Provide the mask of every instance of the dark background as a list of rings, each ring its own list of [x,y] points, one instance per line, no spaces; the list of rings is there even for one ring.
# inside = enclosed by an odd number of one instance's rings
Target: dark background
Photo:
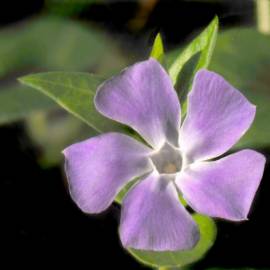
[[[55,167],[48,169],[41,168],[37,162],[38,149],[33,146],[25,131],[23,122],[17,122],[0,128],[0,149],[1,165],[0,169],[1,215],[1,230],[0,234],[1,258],[6,259],[10,266],[14,263],[19,263],[21,267],[33,265],[38,269],[42,266],[63,267],[74,265],[77,269],[81,269],[83,265],[89,269],[143,269],[144,267],[140,265],[121,248],[117,232],[120,212],[118,205],[112,205],[105,213],[95,216],[88,216],[82,213],[72,202],[67,192],[60,167]],[[119,2],[115,1],[108,1],[104,4],[98,4],[86,6],[79,12],[75,14],[65,15],[75,20],[92,21],[125,42],[129,42],[139,51],[142,45],[141,37],[146,31],[153,34],[160,30],[165,40],[165,45],[169,49],[181,44],[190,33],[206,25],[216,14],[220,17],[221,29],[242,25],[252,25],[255,19],[253,1],[172,1],[159,1],[149,15],[145,24],[139,29],[129,28],[127,22],[136,16],[139,7],[136,1]],[[269,165],[270,149],[258,149],[268,157],[267,167],[247,222],[239,223],[233,223],[217,220],[218,228],[218,236],[214,246],[205,257],[196,265],[196,269],[203,269],[214,266],[223,267],[243,267],[270,268],[270,261],[269,250],[270,236],[269,232],[270,222],[268,217],[269,209],[270,185],[269,180],[270,170]],[[0,13],[0,24],[1,28],[43,12],[47,12],[44,1],[35,0],[31,1],[9,1],[8,6],[1,6]]]

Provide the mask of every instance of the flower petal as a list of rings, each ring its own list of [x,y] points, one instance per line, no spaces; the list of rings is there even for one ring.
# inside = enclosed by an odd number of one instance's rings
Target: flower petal
[[[117,133],[107,133],[72,145],[63,151],[65,158],[65,168],[68,180],[71,196],[77,204],[84,212],[91,213],[97,213],[103,211],[113,202],[114,198],[120,190],[126,183],[134,178],[152,170],[151,164],[147,156],[151,150],[147,147],[127,136]]]
[[[254,118],[256,109],[238,90],[234,88],[219,75],[213,72],[205,70],[200,70],[196,75],[193,88],[188,97],[188,110],[187,115],[180,132],[180,147],[190,160],[204,160],[216,157],[224,153],[234,145],[250,126]]]
[[[153,173],[144,180],[136,185],[126,196],[123,202],[121,218],[120,232],[121,240],[124,246],[144,250],[151,250],[158,251],[191,249],[197,242],[199,238],[199,234],[197,226],[190,215],[180,203],[176,189],[173,183],[164,175],[160,175]]]
[[[180,126],[180,105],[171,81],[168,75],[159,63],[153,59],[152,59],[135,64],[125,70],[119,75],[103,83],[98,90],[95,99],[96,109],[105,116],[130,126],[140,133],[149,144],[157,148],[161,146],[166,139],[172,143],[178,144],[178,130]]]
[[[177,178],[176,183],[187,201],[195,211],[209,216],[222,218],[232,220],[245,220],[247,216],[257,189],[261,180],[265,163],[265,159],[264,156],[257,152],[252,150],[243,150],[216,161],[200,162],[190,166],[190,168],[180,174]]]

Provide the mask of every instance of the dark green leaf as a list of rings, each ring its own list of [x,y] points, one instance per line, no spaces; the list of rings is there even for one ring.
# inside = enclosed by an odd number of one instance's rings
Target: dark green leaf
[[[68,111],[86,123],[98,132],[103,132],[115,130],[125,131],[124,127],[104,117],[96,111],[94,103],[94,97],[97,87],[104,80],[92,74],[76,72],[49,72],[47,73],[40,73],[19,78],[21,82],[26,85],[37,89],[46,95],[50,97]]]

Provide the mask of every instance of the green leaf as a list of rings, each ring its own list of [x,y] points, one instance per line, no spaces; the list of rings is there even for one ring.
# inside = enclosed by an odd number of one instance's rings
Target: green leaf
[[[119,203],[117,204],[122,204],[122,201],[124,197],[126,194],[136,182],[136,180],[137,180],[139,179],[134,179],[134,180],[125,185],[125,187],[121,189],[121,190],[118,194],[115,199],[115,202]]]
[[[205,30],[199,35],[183,50],[174,52],[168,57],[167,62],[171,62],[169,66],[169,74],[175,86],[183,105],[186,98],[187,94],[191,87],[193,78],[195,74],[199,69],[203,68],[207,68],[210,62],[213,51],[215,46],[218,29],[218,19],[219,18],[215,17]],[[183,106],[186,107],[186,104]]]
[[[97,72],[102,70],[104,75],[107,72],[111,73],[111,69],[120,69],[125,65],[125,61],[117,47],[117,44],[106,35],[90,26],[85,26],[77,22],[65,19],[61,19],[58,17],[49,16],[37,18],[28,21],[23,24],[19,24],[14,27],[12,26],[0,31],[0,78],[15,70],[20,70],[28,68],[35,68],[52,71],[59,70],[77,70],[79,71],[93,69]]]
[[[125,127],[104,117],[96,111],[94,103],[94,97],[97,87],[102,83],[103,79],[89,73],[71,72],[49,72],[47,73],[40,73],[26,76],[19,79],[23,84],[39,90],[46,95],[50,97],[69,112],[73,114],[98,132],[115,131],[125,131]]]
[[[0,125],[15,121],[19,119],[27,116],[28,114],[42,110],[46,110],[51,109],[56,107],[56,104],[47,97],[33,89],[29,89],[20,85],[13,87],[7,87],[3,90],[0,91]]]
[[[137,260],[143,263],[152,267],[182,267],[198,260],[204,256],[207,251],[211,248],[215,240],[217,231],[215,223],[212,219],[198,214],[194,214],[193,217],[197,223],[200,229],[201,238],[199,242],[194,249],[185,251],[175,252],[162,252],[146,251],[142,251],[131,249],[128,250]]]
[[[199,69],[205,67],[209,65],[212,54],[215,44],[217,35],[218,27],[218,19],[219,18],[215,17],[205,30],[190,43],[176,58],[173,62],[169,68],[169,73],[174,85],[177,81],[177,79],[185,64],[193,57],[200,52],[200,55],[197,61],[195,68],[193,72],[194,73]]]
[[[150,57],[154,58],[160,62],[162,62],[164,54],[164,49],[162,39],[160,33],[158,33],[155,38],[152,49],[150,55]]]
[[[257,107],[255,120],[248,131],[234,148],[242,148],[249,147],[260,148],[270,146],[270,127],[269,123],[270,113],[270,82],[269,78],[270,62],[270,52],[269,48],[270,42],[270,36],[260,34],[256,29],[248,28],[235,28],[237,29],[228,30],[220,34],[216,46],[215,52],[209,68],[219,73],[234,86],[242,92]]]

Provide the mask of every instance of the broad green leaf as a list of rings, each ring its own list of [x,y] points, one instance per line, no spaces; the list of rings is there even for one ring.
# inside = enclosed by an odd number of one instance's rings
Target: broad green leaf
[[[51,98],[68,111],[86,123],[91,127],[98,132],[115,131],[126,131],[123,126],[104,117],[96,111],[94,103],[94,97],[97,87],[104,80],[92,74],[76,72],[49,72],[47,73],[40,73],[26,76],[19,79],[25,85],[35,88]]]
[[[160,252],[146,251],[142,251],[131,249],[127,250],[140,262],[153,267],[182,267],[189,264],[201,259],[212,246],[215,240],[217,231],[215,223],[212,219],[198,214],[194,214],[193,217],[199,226],[200,230],[201,238],[199,242],[195,248],[191,250],[187,251],[175,252]]]
[[[117,47],[117,44],[107,36],[90,26],[87,27],[79,23],[65,19],[61,19],[56,17],[51,16],[49,17],[40,17],[18,25],[6,28],[0,31],[0,78],[11,72],[21,70],[28,68],[35,68],[52,71],[57,70],[75,70],[82,71],[87,69],[91,69],[96,72],[102,70],[102,74],[111,73],[111,69],[119,70],[125,65],[125,61]]]
[[[160,62],[162,62],[164,54],[164,49],[162,39],[160,33],[158,33],[155,38],[152,49],[150,55],[150,57],[152,57],[159,61]]]
[[[26,87],[18,85],[14,87],[6,87],[5,90],[0,90],[0,125],[15,121],[21,118],[25,117],[31,113],[43,110],[51,109],[56,107],[56,104],[47,97],[33,89],[29,89]]]
[[[0,124],[6,123],[10,121],[14,121],[26,116],[34,110],[48,110],[52,107],[56,106],[54,102],[36,91],[26,87],[18,86],[15,75],[20,76],[20,73],[24,74],[28,69],[28,72],[33,71],[76,70],[80,71],[89,70],[99,73],[111,75],[126,66],[126,61],[118,49],[117,44],[107,35],[103,34],[89,25],[83,25],[77,22],[51,16],[35,18],[28,21],[7,27],[0,31],[0,77],[2,80],[0,86],[1,105],[0,112]],[[5,82],[6,75],[8,83]],[[12,80],[12,74],[14,74],[14,78]]]
[[[262,34],[251,28],[235,28],[237,29],[228,30],[220,34],[217,43],[214,55],[210,65],[210,69],[219,73],[225,77],[229,82],[243,93],[257,107],[255,120],[250,129],[239,142],[235,148],[253,147],[257,148],[269,146],[270,144],[270,127],[269,123],[270,115],[270,82],[269,78],[270,62],[270,52],[269,48],[270,44],[270,37]]]
[[[207,68],[210,62],[213,51],[215,46],[218,29],[218,19],[219,18],[215,17],[205,30],[199,35],[184,49],[171,54],[166,61],[170,62],[169,67],[169,74],[175,86],[183,105],[185,100],[187,93],[191,87],[192,81],[195,74],[199,69],[203,68]],[[186,104],[183,106],[186,107]]]

